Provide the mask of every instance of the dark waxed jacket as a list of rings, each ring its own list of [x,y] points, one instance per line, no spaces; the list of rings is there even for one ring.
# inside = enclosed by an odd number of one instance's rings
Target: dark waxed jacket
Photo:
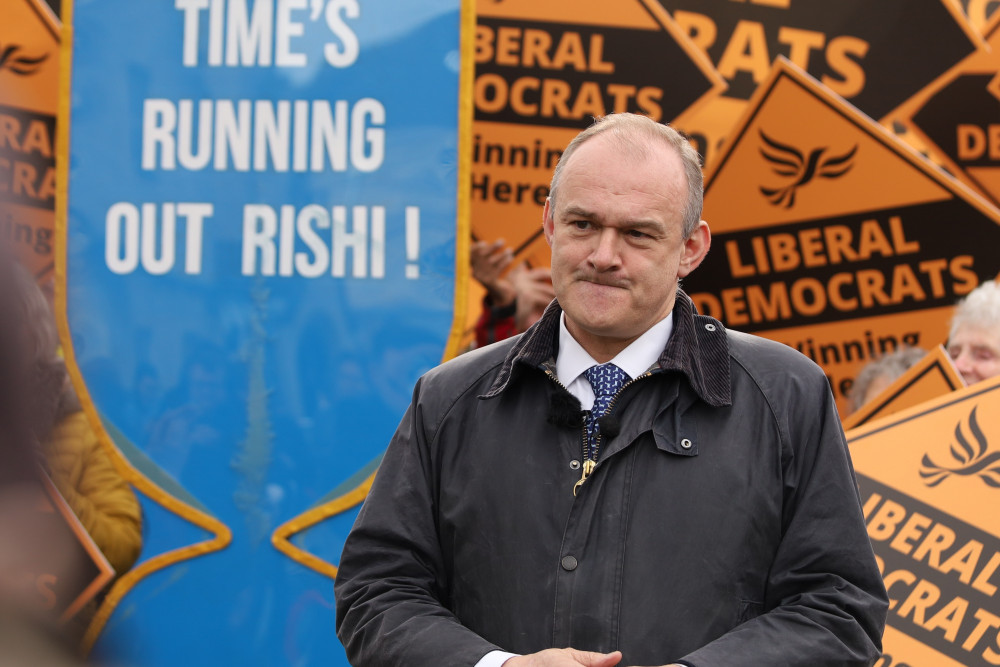
[[[825,376],[811,361],[783,345],[726,330],[717,320],[695,314],[689,299],[680,291],[674,309],[674,331],[656,367],[625,387],[613,405],[621,431],[602,445],[598,467],[574,497],[584,443],[578,403],[554,378],[559,309],[553,302],[540,322],[522,336],[459,357],[426,374],[416,385],[413,401],[389,447],[370,494],[345,545],[336,584],[338,633],[355,667],[473,665],[491,649],[528,653],[551,647],[624,652],[623,665],[663,665],[679,660],[696,667],[799,665],[872,665],[879,654],[887,601],[865,529],[847,449]]]

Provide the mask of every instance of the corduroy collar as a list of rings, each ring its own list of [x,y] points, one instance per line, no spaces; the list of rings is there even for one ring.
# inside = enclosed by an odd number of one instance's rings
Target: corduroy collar
[[[673,310],[673,332],[657,363],[659,372],[677,371],[684,375],[695,392],[703,401],[715,407],[732,405],[728,343],[724,326],[715,319],[697,314],[690,298],[679,288]],[[541,319],[524,333],[509,351],[491,388],[482,398],[492,398],[505,391],[522,367],[538,368],[553,362],[557,353],[559,318],[562,311],[558,303],[554,300],[546,309]]]

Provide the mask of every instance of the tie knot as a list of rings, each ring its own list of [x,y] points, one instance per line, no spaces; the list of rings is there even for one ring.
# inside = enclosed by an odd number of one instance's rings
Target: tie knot
[[[585,371],[585,374],[592,387],[596,397],[611,397],[630,379],[627,373],[615,365],[610,363],[592,366]]]

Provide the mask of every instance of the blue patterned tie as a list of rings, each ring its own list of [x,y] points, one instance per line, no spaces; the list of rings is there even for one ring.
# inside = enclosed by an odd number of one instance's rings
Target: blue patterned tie
[[[586,423],[591,459],[596,460],[596,441],[599,428],[598,419],[605,414],[614,396],[627,381],[631,379],[625,371],[613,364],[607,363],[587,368],[585,374],[593,389],[595,396],[594,404]]]

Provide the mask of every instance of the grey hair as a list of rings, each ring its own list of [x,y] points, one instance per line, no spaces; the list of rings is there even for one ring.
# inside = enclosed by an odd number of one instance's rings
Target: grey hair
[[[688,198],[683,214],[683,234],[685,239],[689,237],[700,221],[703,207],[703,176],[700,156],[683,135],[667,125],[659,123],[645,116],[628,113],[616,113],[595,119],[594,123],[575,137],[563,152],[553,174],[549,196],[554,206],[563,170],[570,157],[582,144],[596,136],[607,133],[615,140],[618,148],[634,157],[641,158],[649,156],[648,141],[662,141],[677,151],[684,168],[688,189]]]
[[[949,334],[949,338],[953,337],[960,328],[967,326],[996,331],[1000,336],[1000,285],[994,281],[987,281],[976,288],[957,304],[953,315]]]
[[[926,355],[926,351],[916,347],[903,346],[893,352],[882,356],[866,364],[857,375],[851,388],[850,399],[852,412],[862,407],[867,390],[876,378],[885,377],[891,381],[898,378]]]

